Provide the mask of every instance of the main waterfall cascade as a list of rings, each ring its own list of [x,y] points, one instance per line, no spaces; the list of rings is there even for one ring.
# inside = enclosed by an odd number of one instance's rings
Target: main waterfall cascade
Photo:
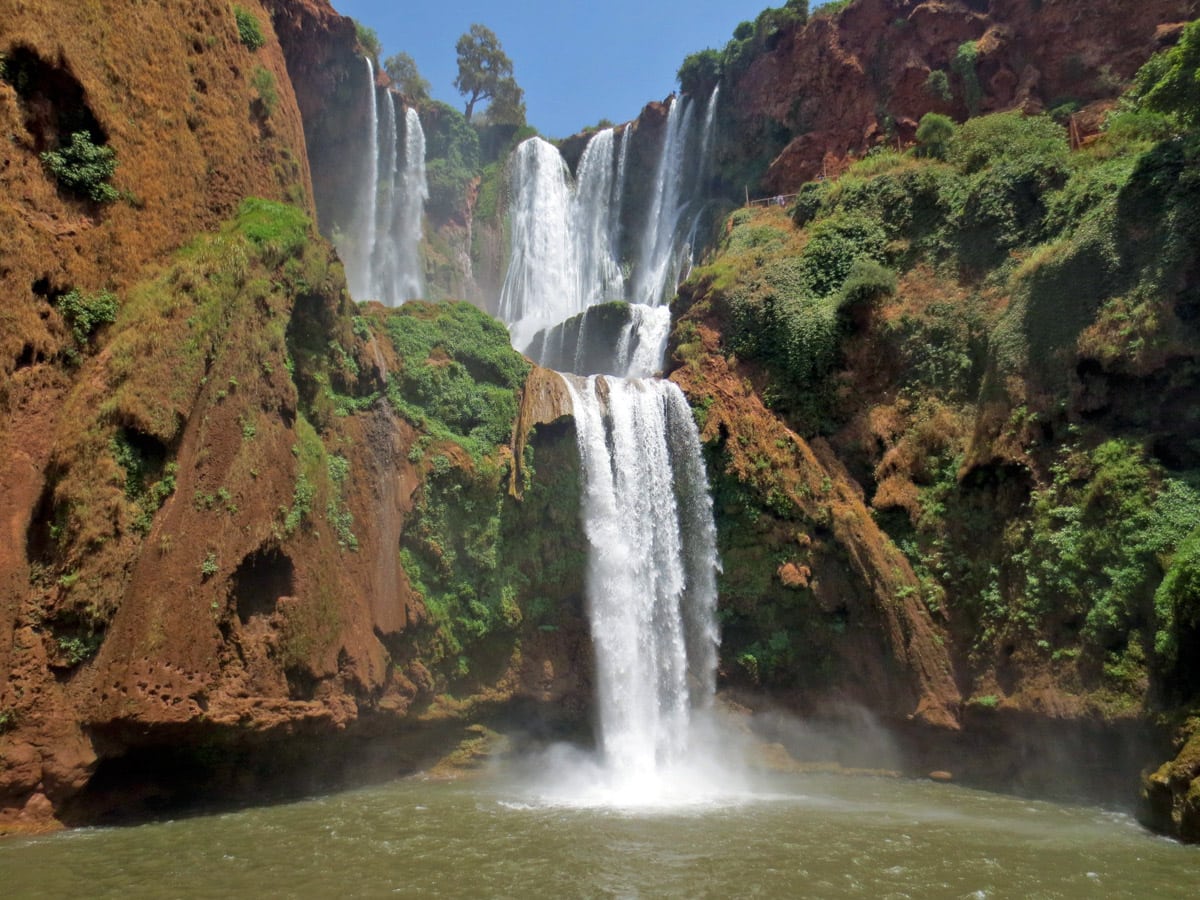
[[[605,765],[620,791],[654,791],[661,776],[694,764],[692,712],[710,705],[715,686],[717,631],[715,621],[717,556],[711,506],[696,427],[689,407],[677,385],[661,380],[626,380],[593,375],[577,386],[571,377],[563,376],[573,402],[585,487],[583,510],[590,551],[586,580],[595,658],[600,740]]]
[[[425,171],[425,137],[416,109],[405,108],[402,134],[396,105],[399,98],[391,91],[377,88],[373,63],[367,58],[369,124],[361,169],[358,212],[348,229],[335,234],[335,242],[344,261],[349,291],[357,299],[376,299],[391,307],[424,296],[424,284],[419,248],[422,236],[424,205],[429,195]]]
[[[597,131],[582,152],[574,178],[555,146],[535,137],[518,146],[510,163],[512,253],[498,309],[519,349],[562,374],[572,402],[584,484],[581,515],[589,548],[585,588],[594,650],[598,756],[584,759],[552,759],[538,770],[544,796],[566,804],[642,807],[706,802],[733,792],[729,768],[721,769],[712,713],[719,636],[716,620],[716,532],[698,432],[686,399],[674,383],[649,377],[661,370],[671,320],[667,302],[692,255],[688,241],[701,205],[697,202],[712,146],[714,92],[698,131],[692,101],[679,97],[670,102],[651,191],[639,197],[642,227],[636,236],[622,233],[631,128]]]

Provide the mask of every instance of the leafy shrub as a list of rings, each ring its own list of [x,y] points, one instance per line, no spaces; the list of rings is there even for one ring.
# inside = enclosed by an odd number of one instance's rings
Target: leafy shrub
[[[1005,160],[1022,162],[1046,160],[1064,166],[1070,151],[1066,129],[1044,116],[1027,116],[1018,110],[990,115],[970,120],[959,127],[950,143],[948,159],[966,174],[973,174]]]
[[[434,101],[422,115],[426,136],[427,158],[427,178],[430,195],[427,207],[432,217],[444,220],[462,207],[467,186],[478,173],[481,163],[480,139],[478,133],[467,121],[462,113],[445,103]]]
[[[478,459],[492,452],[495,446],[508,442],[517,412],[517,396],[528,370],[528,363],[512,348],[506,327],[468,303],[429,304],[409,303],[395,311],[387,321],[387,332],[402,362],[389,385],[388,396],[397,410],[441,439],[453,440]]]
[[[894,271],[872,259],[861,257],[854,261],[840,292],[839,311],[852,315],[874,306],[882,299],[896,293],[897,276]]]
[[[804,227],[817,217],[824,206],[833,182],[821,181],[811,181],[801,185],[791,208],[791,216],[797,227]]]
[[[374,29],[355,20],[355,26],[357,39],[360,46],[372,60],[377,60],[383,50],[377,33]]]
[[[1164,668],[1170,671],[1180,663],[1180,647],[1189,635],[1200,635],[1200,529],[1196,529],[1182,542],[1171,560],[1167,573],[1155,594],[1156,629],[1154,649]]]
[[[270,71],[261,66],[256,66],[251,76],[251,84],[257,95],[258,101],[261,105],[261,112],[264,118],[270,118],[277,109],[279,102],[279,97],[274,76]]]
[[[1043,238],[1047,194],[1065,185],[1070,172],[1069,148],[1065,129],[1045,116],[1026,117],[1019,110],[972,119],[960,126],[949,145],[948,159],[968,176],[953,200],[953,211],[962,229],[959,235],[960,251],[965,261],[974,266],[995,265],[1007,249],[1039,242]]]
[[[922,117],[916,132],[916,138],[918,145],[918,154],[927,157],[944,160],[948,152],[950,144],[955,134],[955,125],[949,117],[936,113],[927,113]]]
[[[685,58],[678,71],[677,78],[682,92],[694,96],[700,96],[710,93],[722,76],[722,54],[718,51],[710,48],[691,54]]]
[[[1122,649],[1142,617],[1163,572],[1159,560],[1174,551],[1200,524],[1200,493],[1180,480],[1168,478],[1156,464],[1148,460],[1139,446],[1120,440],[1108,440],[1085,456],[1068,450],[1052,470],[1054,481],[1048,489],[1034,494],[1029,529],[1014,537],[1013,560],[1020,568],[1024,599],[1039,617],[1082,618],[1081,636],[1097,649]],[[1164,651],[1169,649],[1169,639],[1164,639]],[[1190,557],[1182,555],[1181,566]]]
[[[234,5],[234,14],[240,41],[252,51],[256,51],[264,46],[266,41],[259,22],[255,15],[243,7]]]
[[[978,115],[982,98],[982,88],[979,82],[976,68],[978,55],[976,41],[966,41],[958,47],[951,63],[952,70],[958,77],[962,86],[964,102],[971,116]]]
[[[1186,26],[1177,44],[1160,56],[1143,75],[1139,73],[1139,82],[1144,85],[1152,81],[1145,90],[1143,101],[1149,109],[1174,115],[1187,127],[1196,127],[1200,122],[1200,19]]]
[[[74,289],[57,298],[55,305],[70,328],[75,339],[81,345],[86,344],[92,333],[102,325],[114,322],[119,305],[115,296],[107,290],[88,295]]]
[[[887,238],[881,224],[871,217],[856,212],[843,212],[822,220],[812,227],[810,239],[801,256],[800,267],[807,290],[817,296],[827,296],[839,290],[857,259],[865,257],[883,261]]]
[[[117,165],[116,154],[112,148],[94,143],[90,134],[84,130],[72,134],[70,144],[55,151],[45,151],[41,156],[43,163],[60,184],[75,193],[99,203],[113,202],[119,198],[119,193],[107,182],[113,175]]]
[[[949,102],[953,97],[948,75],[944,69],[931,70],[924,83],[924,88],[932,97]]]

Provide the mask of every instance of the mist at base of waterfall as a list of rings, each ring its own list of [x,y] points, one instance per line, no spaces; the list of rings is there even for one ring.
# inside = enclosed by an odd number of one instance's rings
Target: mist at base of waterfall
[[[718,709],[694,712],[682,743],[691,748],[675,758],[654,760],[652,765],[633,767],[615,765],[600,752],[568,744],[556,744],[538,752],[498,764],[497,772],[510,780],[516,792],[528,805],[580,809],[606,809],[630,814],[696,811],[752,802],[766,795],[763,773],[754,771],[749,762],[753,755],[753,739]]]

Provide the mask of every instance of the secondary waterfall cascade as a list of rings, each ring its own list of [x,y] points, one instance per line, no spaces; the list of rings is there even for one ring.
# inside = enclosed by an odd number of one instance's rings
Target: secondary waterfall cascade
[[[514,345],[542,363],[578,373],[599,372],[633,377],[652,374],[661,367],[668,321],[665,313],[659,313],[690,266],[695,238],[705,208],[700,198],[712,164],[717,96],[715,90],[704,107],[700,127],[695,102],[685,96],[671,99],[649,191],[627,197],[629,152],[634,125],[599,130],[586,145],[573,176],[555,146],[535,137],[519,145],[509,164],[511,251],[499,305],[499,317],[509,325]],[[588,314],[594,306],[621,300],[631,305],[623,330],[597,336]],[[567,359],[596,358],[597,348],[582,346],[585,334],[591,342],[607,341],[608,362],[588,369],[562,364]],[[630,220],[640,222],[636,233],[629,233],[624,222],[630,207],[635,211]],[[566,324],[576,316],[584,316],[577,324]]]
[[[425,170],[425,137],[417,111],[406,107],[402,117],[397,110],[398,97],[391,91],[377,88],[373,63],[366,58],[369,104],[369,126],[363,154],[357,213],[348,229],[335,235],[335,242],[344,261],[349,290],[354,299],[376,299],[391,307],[425,294],[419,250],[423,226],[424,205],[429,195]]]

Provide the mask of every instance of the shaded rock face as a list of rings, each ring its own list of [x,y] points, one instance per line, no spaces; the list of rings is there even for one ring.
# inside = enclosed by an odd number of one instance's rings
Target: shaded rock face
[[[1177,756],[1143,777],[1141,818],[1149,827],[1191,843],[1200,843],[1200,730],[1196,730],[1193,719],[1190,738],[1186,733],[1181,737]]]
[[[1083,5],[1022,0],[970,3],[959,0],[858,0],[833,17],[819,15],[784,36],[736,79],[732,93],[743,101],[726,107],[734,133],[760,135],[758,150],[774,141],[773,154],[762,185],[765,193],[786,193],[819,175],[837,175],[848,156],[860,157],[874,145],[911,142],[919,119],[931,110],[963,119],[968,115],[1017,107],[1037,113],[1068,102],[1078,107],[1111,98],[1146,59],[1176,32],[1170,27],[1194,17],[1195,5],[1185,0],[1160,0],[1132,5],[1114,0]],[[954,56],[965,42],[975,42],[978,56],[969,76],[954,67]],[[926,86],[931,72],[945,72],[952,94],[947,98]],[[979,89],[979,103],[968,109],[966,78],[973,78]],[[734,145],[720,150],[726,163],[741,157],[745,148]]]
[[[357,167],[346,162],[355,159],[360,144],[354,139],[368,130],[369,120],[363,58],[359,55],[354,20],[338,14],[326,0],[263,0],[264,9],[270,14],[296,95],[297,104],[302,118],[308,161],[317,177],[313,177],[314,203],[319,212],[318,225],[327,237],[334,222],[351,222],[352,204],[357,198]]]

